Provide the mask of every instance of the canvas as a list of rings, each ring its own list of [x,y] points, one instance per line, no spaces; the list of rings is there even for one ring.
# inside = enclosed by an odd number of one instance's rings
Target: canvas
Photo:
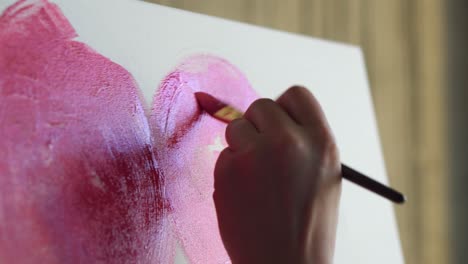
[[[243,110],[258,97],[276,97],[292,84],[301,84],[309,88],[321,102],[337,140],[342,161],[382,182],[387,181],[362,54],[359,48],[252,26],[132,0],[109,0],[55,1],[35,0],[21,1],[13,9],[5,10],[17,1],[0,0],[0,10],[4,11],[0,24],[0,160],[0,221],[5,224],[0,227],[0,260],[26,262],[41,259],[49,263],[75,262],[144,263],[229,263],[220,240],[212,202],[212,171],[217,155],[225,146],[223,131],[225,125],[200,112],[192,95],[193,91],[207,91]],[[404,263],[392,207],[388,202],[344,181],[339,223],[335,263]]]

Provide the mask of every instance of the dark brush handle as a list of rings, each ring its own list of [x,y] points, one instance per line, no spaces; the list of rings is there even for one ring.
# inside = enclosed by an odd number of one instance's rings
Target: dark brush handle
[[[342,177],[378,195],[386,198],[391,201],[399,204],[403,204],[406,200],[405,196],[401,193],[372,179],[343,164],[342,165]]]

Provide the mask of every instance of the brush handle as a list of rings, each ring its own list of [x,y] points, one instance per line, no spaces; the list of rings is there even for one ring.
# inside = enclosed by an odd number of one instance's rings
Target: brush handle
[[[401,193],[385,185],[370,178],[347,166],[342,163],[342,177],[366,189],[395,203],[401,204],[405,202],[406,200],[405,196]]]
[[[405,196],[401,193],[370,178],[345,165],[342,164],[342,177],[364,188],[393,202],[400,204],[405,203]],[[243,113],[235,108],[221,101],[209,94],[202,92],[196,92],[195,96],[200,106],[211,116],[225,123],[228,123],[236,118],[242,117]]]

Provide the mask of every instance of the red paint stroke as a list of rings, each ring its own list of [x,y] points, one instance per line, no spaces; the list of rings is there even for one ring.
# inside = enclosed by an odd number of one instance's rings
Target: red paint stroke
[[[33,1],[19,1],[4,11],[0,18],[0,263],[170,263],[172,259],[171,237],[165,224],[165,205],[163,193],[163,182],[153,150],[149,126],[143,111],[135,81],[125,69],[98,54],[82,43],[72,40],[76,33],[56,5],[44,0]]]
[[[153,111],[150,121],[155,139],[155,145],[158,155],[158,160],[166,179],[166,192],[171,203],[171,211],[170,216],[174,229],[185,252],[191,263],[228,263],[229,259],[226,253],[219,234],[217,220],[212,196],[213,190],[213,175],[214,165],[221,149],[226,146],[224,139],[225,124],[200,111],[193,92],[201,91],[209,93],[241,110],[245,110],[251,102],[257,98],[248,81],[240,71],[226,61],[212,56],[200,55],[186,60],[165,78],[154,98]]]

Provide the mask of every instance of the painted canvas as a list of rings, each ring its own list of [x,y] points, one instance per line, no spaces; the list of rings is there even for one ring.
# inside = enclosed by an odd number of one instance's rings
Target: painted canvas
[[[0,263],[230,263],[219,236],[212,197],[214,164],[219,153],[225,146],[224,125],[200,111],[192,94],[197,91],[208,92],[243,110],[259,96],[274,97],[290,85],[300,82],[310,87],[318,86],[313,91],[322,102],[341,147],[342,157],[349,164],[385,182],[385,173],[361,55],[356,48],[263,29],[131,0],[74,1],[24,0],[0,0],[0,163]],[[336,263],[403,263],[392,208],[384,202],[345,183],[338,234]],[[363,132],[347,128],[350,122],[367,130]],[[353,107],[354,113],[341,111],[347,107]],[[374,245],[375,251],[367,252],[369,245]],[[368,218],[378,212],[378,217]]]
[[[139,97],[139,91],[135,80],[127,70],[96,52],[85,44],[72,40],[77,34],[56,5],[46,1],[20,1],[5,10],[0,18],[0,103],[1,107],[0,176],[0,263],[94,263],[98,262],[115,263],[163,263],[169,261],[169,251],[165,249],[165,216],[168,204],[163,192],[163,177],[154,154],[149,125]]]

